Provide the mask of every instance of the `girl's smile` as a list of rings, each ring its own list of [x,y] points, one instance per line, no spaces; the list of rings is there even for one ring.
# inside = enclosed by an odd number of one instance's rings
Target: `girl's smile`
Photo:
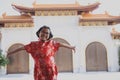
[[[44,28],[40,31],[39,36],[39,38],[44,41],[48,40],[50,34],[50,30],[46,28]]]

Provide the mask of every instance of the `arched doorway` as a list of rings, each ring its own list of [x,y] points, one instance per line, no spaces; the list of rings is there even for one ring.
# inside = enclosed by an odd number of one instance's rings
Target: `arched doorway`
[[[7,74],[13,74],[16,73],[14,74],[18,73],[16,74],[23,73],[28,73],[29,71],[29,54],[24,50],[20,51],[19,51],[14,54],[13,54],[8,57],[10,61],[10,62],[7,66]],[[17,43],[19,44],[15,44],[11,46],[8,50],[8,52],[12,51],[24,45]]]
[[[89,44],[86,49],[86,71],[108,71],[107,60],[107,52],[105,46],[101,43],[97,42],[93,42]]]
[[[72,50],[65,48],[60,47],[58,51],[55,56],[55,61],[58,68],[58,71],[61,72],[73,72],[73,63],[72,54]],[[59,38],[54,38],[55,41],[64,42],[62,43],[70,44],[68,42],[63,39]]]

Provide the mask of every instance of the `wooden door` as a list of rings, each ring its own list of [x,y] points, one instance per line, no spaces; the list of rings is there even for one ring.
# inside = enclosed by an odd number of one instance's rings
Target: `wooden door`
[[[72,72],[73,70],[73,61],[72,54],[72,50],[65,48],[61,48],[63,47],[59,48],[59,49],[55,56],[55,61],[59,72]],[[70,44],[68,42],[63,39],[59,38],[54,38],[54,40],[68,44]]]
[[[7,66],[7,74],[13,74],[24,73],[28,73],[29,71],[29,54],[24,50],[20,51],[19,51],[13,54],[12,54],[8,57],[9,61],[9,64]],[[21,44],[16,44],[12,45],[9,49],[8,52],[11,51],[15,50],[15,49],[20,47],[24,45]]]
[[[89,44],[86,49],[86,71],[107,71],[108,70],[107,61],[107,53],[105,48],[104,45],[100,44],[102,43],[96,42],[92,42],[94,43]]]

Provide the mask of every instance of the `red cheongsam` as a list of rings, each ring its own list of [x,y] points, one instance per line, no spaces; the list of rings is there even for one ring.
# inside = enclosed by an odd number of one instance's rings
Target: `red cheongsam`
[[[27,52],[30,53],[33,58],[35,63],[34,68],[34,80],[57,80],[57,74],[58,74],[56,66],[54,60],[54,56],[59,47],[60,44],[55,41],[51,40],[44,42],[40,40],[39,41],[35,41],[30,43],[30,44],[24,46]]]

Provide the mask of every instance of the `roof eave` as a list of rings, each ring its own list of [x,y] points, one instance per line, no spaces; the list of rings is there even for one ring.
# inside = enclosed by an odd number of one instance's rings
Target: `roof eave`
[[[45,8],[44,6],[43,8],[37,7],[38,8],[32,7],[28,7],[14,4],[12,4],[12,7],[17,11],[21,13],[34,13],[35,11],[44,10],[72,10],[85,11],[92,11],[97,8],[99,8],[97,7],[101,4],[99,3],[98,2],[93,4],[85,6],[71,7],[73,6],[69,7],[57,7],[57,6],[53,8],[54,7]]]

